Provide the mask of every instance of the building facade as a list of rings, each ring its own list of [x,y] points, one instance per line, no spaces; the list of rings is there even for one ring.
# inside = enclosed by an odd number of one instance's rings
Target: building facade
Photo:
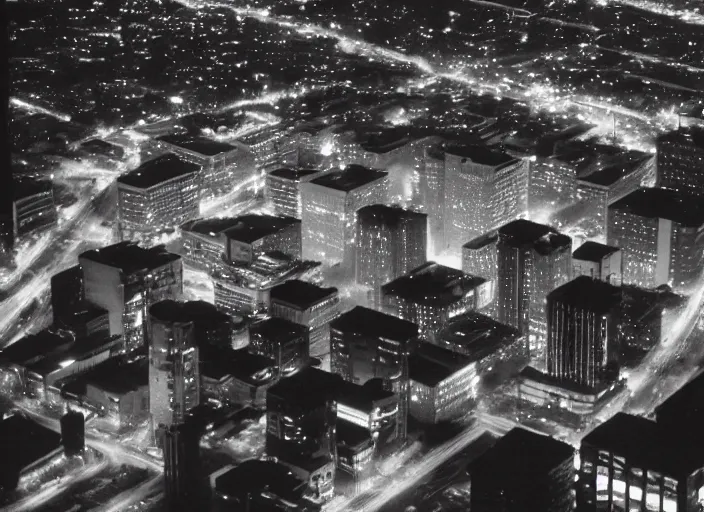
[[[268,202],[272,204],[276,214],[301,219],[302,217],[302,205],[300,184],[311,180],[321,174],[320,171],[311,169],[289,168],[282,168],[271,171],[267,174],[265,180],[265,196]]]
[[[657,140],[657,186],[683,192],[698,194],[704,193],[704,173],[702,169],[704,165],[704,127],[693,127],[683,128],[663,134]]]

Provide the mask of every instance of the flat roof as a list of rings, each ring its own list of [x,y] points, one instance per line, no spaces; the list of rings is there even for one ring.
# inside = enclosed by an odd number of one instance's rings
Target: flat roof
[[[463,247],[470,250],[477,250],[492,244],[496,244],[498,241],[498,230],[493,230],[477,237],[470,241],[464,244]]]
[[[586,444],[600,450],[604,450],[625,458],[629,465],[662,472],[670,476],[689,476],[692,471],[701,466],[700,454],[676,438],[673,433],[663,429],[655,422],[639,416],[635,416],[619,412],[611,418],[594,429],[582,439],[582,447]]]
[[[228,239],[248,243],[252,243],[265,237],[276,233],[292,225],[301,225],[301,220],[292,217],[248,214],[237,217],[236,222],[222,232]]]
[[[427,221],[427,216],[426,214],[403,208],[399,206],[389,206],[380,204],[376,204],[357,209],[357,220],[363,222],[378,222],[388,226],[397,226],[404,221]]]
[[[658,142],[667,142],[693,146],[699,148],[700,150],[704,150],[704,128],[697,126],[691,126],[687,127],[683,127],[663,134],[658,138]]]
[[[601,262],[606,257],[619,251],[620,251],[620,248],[592,241],[588,241],[584,243],[573,252],[573,259],[595,262]]]
[[[82,395],[86,393],[86,385],[91,385],[106,392],[121,395],[149,386],[149,367],[147,358],[143,357],[133,361],[124,361],[119,358],[110,359],[96,366],[65,385],[61,390],[72,391]]]
[[[73,336],[67,333],[60,333],[45,329],[35,334],[29,334],[20,339],[16,342],[4,348],[0,353],[0,359],[15,364],[23,366],[31,363],[38,358],[43,358],[47,357],[57,350],[68,347],[75,342]]]
[[[271,301],[282,301],[294,306],[302,310],[308,309],[314,305],[319,303],[338,293],[338,289],[334,287],[323,287],[304,281],[296,279],[286,281],[272,288],[270,292]]]
[[[432,262],[427,262],[404,275],[382,286],[382,294],[395,296],[418,304],[449,305],[461,300],[468,293],[487,281],[485,278],[472,276],[459,270]]]
[[[16,412],[15,414],[0,421],[0,451],[3,455],[3,465],[11,461],[19,470],[26,467],[50,454],[61,446],[61,435]]]
[[[549,301],[555,301],[584,309],[601,313],[607,313],[619,307],[621,303],[621,288],[606,282],[586,276],[580,276],[549,292],[546,299]]]
[[[454,318],[438,333],[437,339],[440,344],[446,342],[463,348],[465,353],[474,361],[480,360],[504,346],[514,343],[520,336],[519,331],[513,327],[499,322],[490,317],[474,311],[469,311]]]
[[[150,314],[163,321],[184,322],[192,322],[199,327],[206,328],[213,328],[223,324],[230,324],[231,320],[230,316],[217,309],[214,304],[204,301],[177,301],[169,299],[154,303],[149,310]]]
[[[161,245],[146,249],[140,246],[135,242],[125,241],[98,249],[87,251],[79,255],[79,260],[87,260],[117,268],[128,274],[141,270],[147,270],[157,268],[181,259],[179,255],[167,251],[165,246]]]
[[[469,144],[451,143],[444,146],[445,153],[468,159],[475,163],[487,166],[496,167],[504,166],[514,162],[518,162],[518,159],[501,150],[478,144]]]
[[[601,167],[597,167],[587,174],[580,176],[578,180],[607,187],[618,182],[626,176],[630,175],[642,165],[647,159],[653,157],[649,155],[636,160],[619,162]]]
[[[314,408],[328,401],[336,398],[339,389],[344,381],[341,376],[312,367],[307,367],[289,376],[280,380],[267,390],[267,403],[273,398],[277,398],[284,403],[295,407]]]
[[[120,175],[117,180],[120,183],[130,186],[143,189],[147,189],[174,178],[185,175],[198,173],[200,170],[200,166],[186,161],[173,154],[166,154],[141,164],[138,168]]]
[[[270,172],[269,175],[284,179],[298,182],[303,178],[323,171],[319,170],[300,168],[280,168]]]
[[[341,446],[350,450],[371,448],[374,444],[371,431],[368,429],[339,417],[336,421],[336,439],[338,446],[338,451]]]
[[[173,134],[175,135],[166,135],[158,138],[158,140],[207,156],[214,156],[237,149],[237,147],[227,143],[215,141],[201,136],[196,136]]]
[[[568,236],[560,233],[552,227],[545,225],[536,223],[525,219],[517,219],[499,228],[499,242],[514,247],[519,247],[532,246],[540,254],[549,254],[557,250],[567,247],[571,247],[572,239]]]
[[[410,355],[409,362],[410,379],[430,387],[434,387],[453,375],[457,372],[473,362],[472,358],[437,345],[426,343],[421,343],[414,354]]]
[[[250,338],[257,337],[268,343],[285,343],[295,338],[299,338],[308,334],[308,327],[279,317],[271,317],[250,325]]]
[[[39,180],[31,178],[15,178],[13,188],[13,200],[19,200],[24,199],[34,195],[53,191],[53,186],[51,180]]]
[[[660,218],[670,220],[686,227],[699,227],[704,225],[704,199],[700,196],[690,194],[668,189],[656,188],[640,188],[609,206],[609,210],[615,210],[646,218]]]
[[[525,478],[532,480],[531,474],[540,479],[554,469],[567,463],[572,464],[575,454],[574,448],[567,444],[547,436],[534,433],[520,427],[515,427],[497,441],[495,445],[473,461],[470,465],[470,474],[479,471],[502,479]]]
[[[704,404],[704,372],[700,374],[688,382],[669,397],[655,409],[659,421],[661,416],[673,417],[674,419],[679,420],[688,417],[692,418],[697,417],[702,418],[704,415],[704,409],[701,404]]]
[[[372,379],[361,385],[347,381],[342,381],[339,386],[337,397],[338,403],[365,412],[372,412],[377,402],[390,399],[394,397],[395,393],[383,389],[383,383],[381,379]]]
[[[307,486],[305,482],[301,480],[286,466],[277,462],[269,460],[248,459],[217,477],[215,481],[215,487],[216,491],[226,496],[239,496],[260,493],[266,491],[288,501],[296,501],[302,498]]]
[[[349,192],[368,184],[383,179],[389,174],[383,171],[366,167],[360,165],[352,164],[341,170],[335,171],[312,180],[311,183],[328,188],[345,192]]]
[[[191,232],[203,235],[217,236],[228,228],[238,223],[240,218],[236,217],[223,217],[221,218],[200,218],[188,221],[181,225],[180,228],[183,231]]]
[[[337,318],[330,323],[331,328],[346,333],[353,333],[372,338],[376,338],[380,337],[403,342],[410,340],[418,335],[418,326],[414,323],[384,313],[360,306],[356,307]]]

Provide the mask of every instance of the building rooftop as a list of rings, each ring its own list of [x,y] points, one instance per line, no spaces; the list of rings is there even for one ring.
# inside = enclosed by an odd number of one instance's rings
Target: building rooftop
[[[79,149],[95,154],[100,154],[115,157],[122,157],[124,154],[124,150],[121,146],[99,139],[91,139],[81,144]]]
[[[121,336],[118,335],[110,336],[106,334],[100,333],[79,339],[64,349],[46,355],[40,359],[25,365],[27,370],[43,377],[47,376],[61,369],[77,364],[80,366],[82,361],[98,354],[108,351],[117,351],[118,348],[122,348],[123,342]]]
[[[491,148],[483,145],[463,144],[453,143],[445,146],[445,153],[468,159],[477,164],[493,167],[503,167],[507,165],[518,161],[516,158],[500,150]]]
[[[438,344],[445,344],[459,348],[474,361],[480,360],[504,346],[514,343],[520,336],[519,331],[513,327],[499,322],[483,314],[473,311],[469,311],[452,319],[436,336]]]
[[[318,178],[313,179],[311,183],[328,188],[344,192],[350,192],[358,188],[368,184],[385,178],[388,174],[387,172],[369,168],[359,165],[348,165],[345,169],[326,174]]]
[[[208,235],[214,237],[241,221],[236,217],[224,217],[222,218],[201,218],[188,221],[181,225],[180,228],[183,231],[191,232],[203,235]]]
[[[341,449],[347,449],[354,452],[373,447],[374,443],[371,431],[368,429],[339,417],[336,422],[336,439],[338,447],[338,453]]]
[[[200,170],[200,166],[186,161],[173,154],[166,154],[144,163],[135,169],[119,176],[117,181],[122,184],[143,189],[147,189],[174,178],[190,174],[197,174]]]
[[[74,336],[66,331],[54,331],[46,329],[34,334],[27,335],[0,351],[0,360],[6,362],[23,366],[31,364],[56,352],[60,352],[69,348],[74,342]]]
[[[167,251],[165,246],[161,245],[146,249],[131,241],[125,241],[98,249],[86,251],[79,256],[79,261],[84,260],[92,261],[98,263],[108,266],[118,268],[125,274],[131,274],[143,270],[145,271],[163,266],[178,260],[182,257],[178,255]]]
[[[518,219],[503,226],[498,230],[500,243],[515,247],[533,246],[536,251],[540,254],[546,255],[566,247],[571,247],[571,238],[546,225],[540,224],[524,219]]]
[[[416,337],[418,334],[418,326],[414,323],[383,313],[367,308],[358,306],[341,315],[330,324],[332,330],[336,330],[346,333],[352,333],[372,338],[382,337],[396,341],[404,342]]]
[[[569,304],[575,307],[601,313],[607,313],[619,307],[621,303],[621,288],[612,285],[606,282],[586,276],[580,276],[550,292],[547,296],[547,301],[556,301],[562,303]]]
[[[588,169],[586,174],[579,176],[579,180],[593,184],[608,187],[618,182],[635,171],[649,159],[652,155],[647,155],[636,159],[618,162],[593,168]]]
[[[248,214],[236,218],[234,223],[222,232],[228,239],[239,241],[245,243],[252,243],[265,237],[276,233],[292,225],[300,225],[301,221],[292,217]]]
[[[47,456],[61,447],[61,435],[20,414],[14,414],[0,421],[0,450],[6,465],[11,460],[17,468],[22,469]]]
[[[498,478],[529,478],[533,474],[540,477],[567,463],[572,465],[575,454],[574,450],[570,445],[546,436],[531,432],[517,426],[497,441],[495,445],[471,463],[469,469],[470,474],[478,471],[495,475]]]
[[[234,496],[238,497],[265,492],[269,492],[278,497],[294,503],[301,499],[307,487],[306,483],[294,475],[289,468],[277,462],[265,460],[248,459],[216,478],[215,483],[215,491],[225,496]]]
[[[15,201],[27,198],[39,194],[52,191],[53,187],[52,182],[48,180],[38,180],[30,178],[23,178],[19,179],[15,179],[12,191],[13,193],[13,197]]]
[[[272,302],[277,301],[284,302],[301,310],[307,309],[333,296],[338,294],[338,289],[334,287],[323,287],[304,281],[296,279],[292,279],[276,286],[271,289],[270,296]]]
[[[238,349],[211,347],[205,347],[200,350],[199,356],[201,363],[201,375],[217,381],[229,376],[253,385],[262,385],[271,381],[275,375],[274,368],[275,362],[267,357],[249,352],[246,348]]]
[[[192,322],[200,327],[207,328],[230,323],[230,317],[216,308],[213,304],[203,301],[186,301],[164,300],[153,304],[150,308],[149,313],[159,319],[164,321],[183,322]]]
[[[639,416],[635,416],[619,412],[614,416],[594,429],[582,439],[582,446],[588,445],[600,450],[604,450],[625,458],[630,466],[639,467],[661,472],[673,477],[682,476],[689,476],[692,471],[702,466],[699,452],[686,446],[682,447],[675,433],[665,431],[655,422]]]
[[[387,296],[395,296],[415,303],[445,306],[455,303],[482,284],[486,282],[486,278],[472,276],[459,270],[432,262],[427,262],[404,275],[382,286],[382,295]]]
[[[403,146],[416,139],[409,132],[407,126],[398,126],[388,127],[372,126],[370,127],[358,127],[355,131],[356,138],[362,148],[366,151],[381,154],[387,153]]]
[[[661,135],[658,139],[658,143],[666,142],[698,147],[700,150],[704,150],[704,128],[697,126],[691,126],[689,127],[683,127],[677,130],[674,130]]]
[[[268,343],[283,344],[308,334],[308,328],[300,324],[278,317],[271,317],[251,325],[250,330],[250,338],[256,338]]]
[[[288,180],[297,182],[302,180],[300,179],[322,172],[319,170],[299,168],[280,168],[270,172],[269,175]]]
[[[204,137],[174,134],[175,135],[166,135],[158,138],[158,140],[207,156],[214,156],[235,150],[237,147],[229,144],[212,140]]]
[[[609,206],[609,210],[615,210],[646,218],[660,218],[670,220],[686,227],[699,227],[704,225],[704,202],[700,196],[693,195],[672,190],[659,188],[640,188]]]
[[[458,371],[463,369],[473,362],[473,359],[467,356],[430,343],[421,343],[417,350],[409,359],[409,363],[410,379],[430,387],[434,387],[453,375]]]
[[[425,214],[406,209],[399,206],[390,206],[378,204],[364,207],[357,211],[357,216],[358,222],[367,223],[377,222],[392,227],[398,226],[404,221],[410,221],[414,220],[421,221],[427,221],[427,215]]]
[[[378,402],[392,399],[396,396],[395,393],[383,389],[383,385],[381,379],[372,379],[361,385],[347,381],[342,381],[339,386],[337,397],[338,404],[342,404],[360,411],[371,413]]]
[[[146,357],[129,362],[116,358],[112,358],[94,367],[76,378],[69,381],[62,389],[62,393],[68,392],[81,396],[85,395],[87,385],[89,384],[108,393],[118,396],[149,386],[149,374],[148,361]]]
[[[579,247],[573,252],[573,259],[594,262],[601,262],[606,257],[619,251],[620,251],[620,248],[599,243],[592,241],[587,241]]]
[[[470,241],[464,244],[462,247],[471,250],[476,250],[480,249],[489,245],[495,245],[498,240],[498,230],[493,230],[477,237]]]
[[[267,404],[273,398],[280,400],[282,404],[303,408],[314,408],[336,398],[343,381],[342,377],[313,367],[307,367],[290,376],[280,380],[267,390]]]
[[[656,408],[656,412],[658,423],[664,419],[677,422],[685,422],[690,423],[690,426],[700,429],[704,427],[702,421],[704,418],[704,407],[700,404],[704,404],[704,371],[683,386],[669,397]]]

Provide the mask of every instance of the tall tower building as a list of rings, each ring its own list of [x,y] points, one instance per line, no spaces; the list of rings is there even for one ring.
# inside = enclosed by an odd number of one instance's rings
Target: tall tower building
[[[382,379],[385,389],[399,394],[398,438],[405,439],[407,434],[406,427],[410,395],[410,385],[408,359],[418,335],[418,326],[408,321],[363,307],[355,307],[331,323],[331,370],[348,381],[359,384],[364,384],[374,378]]]
[[[619,332],[620,328],[621,288],[583,275],[548,293],[547,299],[547,317],[548,329],[547,352],[547,370],[549,375],[562,382],[597,391],[614,382],[618,377],[618,360],[621,348]]]
[[[168,426],[162,426],[158,429],[163,449],[165,493],[169,511],[186,512],[199,509],[202,505],[200,498],[201,471],[200,458],[200,433],[197,426],[190,418],[187,422]]]
[[[517,328],[522,334],[528,336],[531,358],[540,365],[545,362],[546,322],[546,298],[549,292],[565,283],[570,279],[572,268],[571,239],[549,227],[526,220],[516,220],[500,228],[498,233],[497,254],[497,315],[499,321]]]
[[[196,342],[194,321],[184,317],[182,304],[172,301],[164,301],[153,305],[149,311],[149,379],[150,413],[154,429],[163,426],[169,427],[183,423],[188,411],[200,403],[200,394],[199,351]]]
[[[356,211],[363,207],[374,204],[384,203],[388,194],[387,173],[356,165],[351,165],[342,170],[333,172],[301,184],[303,235],[303,259],[325,262],[329,264],[342,263],[349,269],[354,266],[355,246],[355,231]]]
[[[170,299],[179,300],[183,294],[183,270],[180,256],[169,252],[162,246],[145,249],[132,242],[124,242],[98,249],[85,252],[79,256],[79,263],[83,271],[83,278],[85,297],[87,301],[108,311],[111,335],[122,335],[127,351],[141,347],[144,343],[148,310],[151,305],[162,300]]]
[[[428,244],[432,255],[437,255],[443,252],[445,245],[445,234],[444,207],[437,207],[443,204],[445,197],[445,156],[438,142],[425,148],[422,161],[419,167],[418,204],[422,206],[422,211],[428,214]]]
[[[317,176],[321,172],[313,169],[287,168],[279,168],[267,174],[265,180],[265,196],[272,205],[276,214],[279,215],[301,219],[302,217],[301,184],[310,180]]]
[[[514,158],[507,154],[482,146],[453,145],[445,147],[445,238],[446,246],[452,253],[458,253],[463,244],[485,233],[496,226],[502,225],[526,214],[528,206],[528,171],[526,162]]]
[[[683,128],[663,134],[657,140],[657,176],[656,183],[658,187],[697,194],[704,194],[704,127],[692,126],[687,128]]]
[[[427,250],[427,215],[400,208],[381,205],[373,205],[362,208],[357,212],[356,283],[370,288],[370,306],[374,309],[379,309],[381,305],[381,286],[425,263]]]
[[[620,247],[623,253],[623,282],[649,288],[667,284],[677,287],[688,286],[701,273],[704,266],[704,201],[702,197],[673,190],[653,188],[641,188],[609,206],[608,241],[609,245]]]

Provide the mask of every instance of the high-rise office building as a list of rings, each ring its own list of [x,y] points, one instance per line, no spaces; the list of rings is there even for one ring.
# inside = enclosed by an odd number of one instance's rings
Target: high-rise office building
[[[574,509],[574,499],[572,494],[575,472],[574,467],[575,451],[570,445],[543,435],[533,433],[519,427],[513,429],[499,440],[495,445],[471,463],[468,470],[471,483],[471,512],[524,512],[528,511],[563,512]]]
[[[666,133],[657,138],[657,177],[656,186],[696,194],[704,194],[704,127],[691,126]]]
[[[52,181],[47,181],[23,179],[24,180],[15,180],[14,185],[12,205],[12,216],[13,236],[14,240],[44,231],[56,225],[58,219],[58,215],[54,198]]]
[[[688,436],[683,429],[686,425],[676,425],[676,429],[648,419],[619,412],[608,420],[598,426],[582,439],[580,450],[580,470],[577,496],[580,510],[592,512],[618,510],[647,510],[693,512],[699,511],[704,500],[704,454],[699,430],[695,437]]]
[[[342,376],[345,380],[359,384],[364,384],[371,379],[378,378],[382,379],[385,389],[392,391],[399,395],[399,403],[398,438],[403,439],[407,438],[406,423],[410,393],[408,360],[418,334],[418,326],[408,321],[363,307],[355,307],[332,322],[331,327],[331,372]]]
[[[310,355],[314,357],[328,356],[330,348],[330,323],[339,316],[339,294],[337,288],[331,287],[322,287],[308,282],[292,279],[272,288],[270,294],[270,312],[272,316],[288,320],[307,327],[310,346]]]
[[[546,297],[549,292],[568,281],[572,271],[571,250],[571,239],[547,226],[520,219],[499,228],[497,249],[497,319],[501,322],[512,326],[528,337],[531,358],[544,364],[546,335]]]
[[[357,210],[365,206],[384,203],[388,194],[387,173],[380,171],[355,165],[350,165],[344,169],[330,173],[301,184],[303,235],[303,258],[323,262],[327,264],[343,263],[350,270],[354,264],[355,246],[355,223]]]
[[[152,240],[168,229],[172,229],[186,221],[198,216],[200,188],[199,176],[200,168],[196,165],[183,160],[170,153],[144,163],[136,169],[120,176],[117,181],[118,201],[118,221],[120,240]]]
[[[685,287],[698,277],[704,267],[704,202],[701,197],[673,190],[654,188],[641,188],[609,206],[608,243],[621,248],[623,252],[623,282],[649,288],[665,284],[677,287]]]
[[[83,279],[83,272],[80,266],[75,266],[51,276],[51,300],[54,324],[58,324],[64,319],[72,315],[76,308],[80,305],[84,298]]]
[[[180,256],[169,252],[162,246],[145,249],[134,243],[124,242],[98,249],[85,252],[79,256],[79,263],[83,271],[85,298],[88,302],[109,311],[110,335],[122,335],[127,351],[143,346],[149,307],[154,303],[168,299],[179,300],[183,294],[183,270]]]
[[[201,198],[205,199],[233,192],[237,187],[242,191],[241,198],[252,194],[257,185],[258,174],[255,167],[255,159],[254,155],[247,146],[239,142],[231,144],[212,140],[205,137],[175,134],[162,136],[157,139],[157,145],[164,151],[176,154],[182,159],[200,167]]]
[[[169,510],[180,512],[187,512],[198,509],[202,506],[200,440],[200,432],[196,422],[189,417],[185,422],[169,426],[161,426],[158,433],[163,451],[165,495]]]
[[[259,256],[267,252],[278,251],[292,258],[300,259],[302,251],[301,244],[301,222],[295,218],[248,214],[233,218],[197,219],[184,224],[180,227],[183,239],[183,256],[186,263],[212,274],[224,260],[241,266],[250,264]]]
[[[461,271],[433,262],[429,262],[382,286],[381,291],[382,311],[414,323],[418,326],[420,335],[426,339],[433,339],[434,334],[446,324],[450,319],[467,311],[480,309],[490,303],[490,284],[486,279],[465,274]]]
[[[527,162],[516,159],[507,154],[482,146],[450,145],[445,147],[445,237],[446,249],[458,254],[463,244],[485,233],[495,227],[526,215],[528,206],[528,173]]]
[[[302,325],[282,318],[272,317],[256,323],[250,327],[250,343],[248,348],[251,352],[256,353],[274,360],[280,374],[284,376],[299,370],[306,366],[309,361],[309,348],[308,329]]]
[[[307,482],[314,496],[318,499],[323,500],[331,498],[333,494],[336,454],[335,426],[337,418],[336,398],[339,386],[339,377],[315,368],[308,367],[287,378],[283,379],[268,389],[266,400],[267,415],[266,448],[267,455],[290,467],[294,473]]]
[[[265,180],[265,196],[269,202],[273,205],[274,211],[279,215],[301,219],[302,215],[301,184],[311,180],[321,173],[320,171],[311,169],[289,168],[282,168],[271,171],[267,174]]]
[[[200,378],[199,351],[196,340],[194,321],[184,316],[182,303],[171,301],[163,301],[150,306],[148,327],[149,335],[149,372],[150,412],[154,430],[163,425],[169,427],[183,423],[188,411],[200,404]]]
[[[608,283],[585,276],[581,276],[548,293],[547,299],[547,370],[549,375],[559,381],[585,388],[598,391],[613,383],[618,378],[619,358],[621,348],[620,335],[621,289]]]
[[[381,309],[381,286],[425,263],[427,251],[427,215],[400,208],[381,205],[371,205],[357,211],[357,221],[356,262],[355,267],[357,284],[370,287],[370,308]]]
[[[80,411],[69,410],[60,418],[61,439],[65,454],[68,457],[82,453],[85,447],[85,420],[84,416]]]
[[[425,147],[422,161],[418,171],[419,182],[418,187],[418,204],[423,206],[421,210],[428,215],[428,244],[431,254],[435,256],[443,252],[445,247],[445,207],[440,207],[445,199],[445,156],[438,143]]]
[[[529,161],[528,207],[531,217],[542,218],[558,210],[576,196],[576,166],[570,162],[560,159],[558,155],[546,158],[539,157],[533,161]]]
[[[610,246],[592,241],[587,241],[575,250],[572,255],[573,267],[573,277],[584,276],[610,283],[616,286],[621,286],[623,279],[623,264],[622,251],[617,247]]]

